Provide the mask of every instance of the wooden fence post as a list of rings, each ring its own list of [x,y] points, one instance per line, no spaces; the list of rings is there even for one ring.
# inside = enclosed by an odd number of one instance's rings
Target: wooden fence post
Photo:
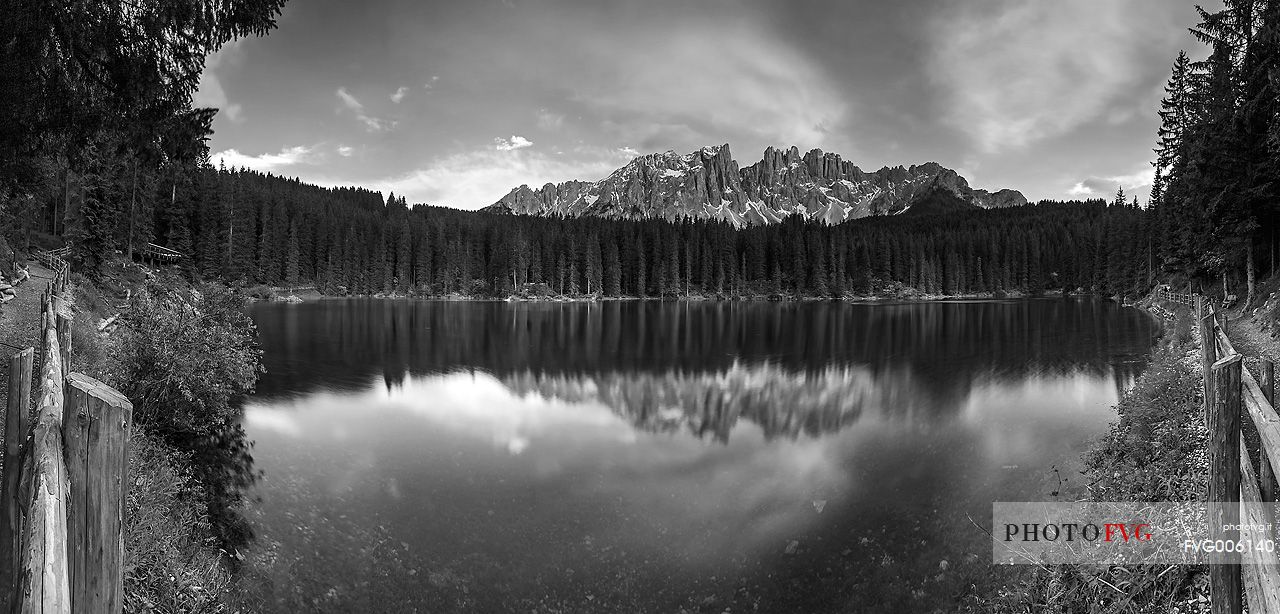
[[[71,354],[72,350],[70,340],[70,324],[72,317],[69,306],[63,295],[55,295],[51,303],[53,310],[53,322],[58,335],[59,345],[64,373],[69,372],[71,368]]]
[[[1276,501],[1276,482],[1265,445],[1259,445],[1260,487],[1262,501],[1270,503]],[[1261,379],[1260,386],[1263,394],[1267,401],[1274,409],[1274,379],[1275,371],[1273,362],[1268,359],[1261,359]],[[1272,511],[1271,506],[1264,506],[1269,513]]]
[[[62,448],[61,410],[64,402],[63,375],[55,332],[47,328],[43,333],[43,362],[41,366],[39,399],[30,445],[24,455],[22,487],[23,503],[27,510],[24,520],[18,587],[14,597],[20,612],[67,612],[70,608],[66,540],[66,506],[67,474]]]
[[[1207,423],[1213,404],[1213,391],[1211,365],[1217,360],[1215,330],[1216,319],[1212,312],[1207,312],[1199,322],[1199,327],[1201,346],[1201,359],[1204,382],[1204,393],[1203,418]]]
[[[15,557],[20,547],[22,531],[22,513],[25,507],[19,500],[18,494],[23,450],[26,439],[30,431],[30,399],[34,353],[33,348],[27,348],[12,356],[10,361],[8,384],[8,398],[6,408],[4,457],[2,491],[0,495],[0,553],[0,611],[9,612],[13,597],[16,593],[16,577],[17,561]]]
[[[129,438],[132,421],[132,405],[123,395],[99,381],[79,373],[72,373],[67,378],[67,398],[64,406],[63,433],[70,488],[68,496],[68,549],[72,613],[117,614],[122,611],[124,550],[123,545],[123,523]]]
[[[1239,541],[1241,463],[1240,459],[1241,419],[1242,399],[1241,356],[1235,353],[1212,364],[1212,379],[1215,392],[1213,409],[1209,415],[1209,471],[1208,498],[1210,533],[1211,539]],[[1211,607],[1212,614],[1237,614],[1242,611],[1242,583],[1239,553],[1225,553],[1218,563],[1210,565]],[[1225,528],[1233,525],[1238,528],[1231,530]]]

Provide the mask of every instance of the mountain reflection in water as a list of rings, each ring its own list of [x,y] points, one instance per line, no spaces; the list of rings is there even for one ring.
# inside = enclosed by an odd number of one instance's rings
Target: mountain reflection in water
[[[613,302],[597,304],[524,304],[354,300],[254,307],[268,371],[245,406],[245,423],[265,476],[253,519],[287,577],[262,589],[261,610],[720,612],[926,611],[945,606],[968,586],[961,563],[988,546],[965,518],[989,516],[991,501],[1042,498],[1055,474],[1071,481],[1070,465],[1090,438],[1104,431],[1121,388],[1137,377],[1156,330],[1146,315],[1096,300],[1046,300],[914,304]],[[949,575],[937,573],[942,558],[955,564]]]

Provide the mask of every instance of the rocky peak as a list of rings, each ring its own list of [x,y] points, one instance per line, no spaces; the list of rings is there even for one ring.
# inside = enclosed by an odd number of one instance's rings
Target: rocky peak
[[[684,155],[671,151],[641,155],[598,182],[571,181],[560,184],[548,184],[536,190],[521,185],[486,210],[491,212],[541,215],[596,216],[620,219],[701,219],[722,220],[738,226],[775,223],[792,214],[832,224],[876,214],[895,214],[906,210],[917,200],[927,197],[939,203],[938,190],[944,190],[957,201],[984,208],[1026,204],[1026,200],[1018,191],[1005,189],[994,193],[972,189],[961,175],[933,161],[918,165],[886,167],[869,174],[837,154],[814,149],[802,155],[797,148],[766,148],[760,161],[740,169],[733,159],[729,145],[710,146]]]

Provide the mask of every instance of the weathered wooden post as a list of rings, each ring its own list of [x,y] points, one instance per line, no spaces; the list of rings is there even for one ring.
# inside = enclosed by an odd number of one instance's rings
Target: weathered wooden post
[[[54,324],[58,338],[64,372],[68,372],[71,368],[71,356],[70,323],[73,317],[70,306],[64,294],[53,295],[51,303],[54,320]]]
[[[1213,391],[1211,365],[1217,360],[1215,330],[1215,315],[1210,311],[1199,320],[1199,329],[1201,344],[1201,359],[1204,384],[1204,394],[1203,417],[1207,425],[1209,414],[1213,405]]]
[[[1242,382],[1241,377],[1241,355],[1235,354],[1217,361],[1212,366],[1211,376],[1215,392],[1213,408],[1209,415],[1209,470],[1208,501],[1210,532],[1211,539],[1237,542],[1239,537],[1241,463],[1240,458]],[[1210,565],[1211,611],[1215,614],[1237,614],[1242,611],[1242,583],[1239,553],[1223,553],[1218,563]]]
[[[9,367],[8,394],[6,409],[4,458],[2,491],[0,495],[0,551],[0,611],[9,612],[11,605],[11,600],[16,590],[16,574],[17,562],[15,558],[21,544],[23,507],[18,496],[22,456],[26,438],[30,431],[30,399],[34,352],[33,348],[27,348],[12,356]]]
[[[1224,310],[1221,314],[1221,319],[1220,326],[1221,330],[1224,335],[1228,335],[1229,329],[1229,321],[1227,313]]]
[[[63,375],[55,332],[47,329],[43,333],[43,354],[36,419],[28,449],[24,453],[22,495],[26,513],[24,518],[21,557],[14,599],[19,612],[66,612],[71,608],[67,581],[66,514],[66,493],[67,475],[61,440],[61,412],[64,400]]]
[[[117,614],[122,611],[124,550],[123,545],[123,523],[129,438],[132,421],[132,405],[122,394],[94,379],[79,373],[71,373],[67,379],[67,400],[64,407],[63,435],[70,487],[68,498],[68,548],[72,613]]]
[[[1262,502],[1276,502],[1276,482],[1267,450],[1265,445],[1259,445],[1260,487]],[[1261,366],[1261,379],[1260,386],[1263,394],[1267,401],[1274,409],[1274,363],[1268,359],[1262,359]],[[1271,506],[1264,506],[1268,513],[1272,511]]]

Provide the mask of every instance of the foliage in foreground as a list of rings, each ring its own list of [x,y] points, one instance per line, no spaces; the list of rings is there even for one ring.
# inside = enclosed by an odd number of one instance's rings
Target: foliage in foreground
[[[153,284],[136,296],[122,318],[126,331],[122,356],[126,395],[135,403],[135,420],[166,436],[175,434],[210,436],[233,424],[239,416],[232,400],[251,390],[261,369],[255,329],[243,309],[243,300],[221,286],[206,285],[189,292],[171,292]]]
[[[1117,407],[1119,418],[1083,458],[1090,501],[1183,501],[1200,499],[1205,491],[1207,475],[1206,431],[1201,420],[1201,380],[1193,354],[1194,346],[1183,341],[1180,331],[1190,326],[1176,323],[1173,338],[1153,354],[1148,367],[1132,389],[1125,393]],[[1102,567],[1063,565],[1036,570],[1005,595],[1020,604],[1000,610],[1074,613],[1113,612],[1168,613],[1203,611],[1207,580],[1202,566],[1118,566]]]
[[[221,286],[207,285],[187,291],[175,291],[157,282],[137,294],[121,317],[123,333],[119,355],[124,392],[135,404],[135,422],[151,431],[171,447],[188,455],[193,474],[203,489],[212,526],[223,547],[229,551],[244,545],[253,535],[239,511],[245,490],[253,483],[252,456],[233,400],[251,391],[262,368],[254,326],[243,310],[243,299]]]
[[[1181,501],[1199,499],[1204,491],[1207,475],[1206,432],[1201,420],[1200,376],[1194,361],[1185,360],[1184,347],[1170,346],[1158,351],[1134,388],[1125,395],[1118,407],[1119,419],[1085,457],[1091,499],[1098,501]]]
[[[124,521],[125,568],[124,573],[124,606],[126,612],[183,612],[198,613],[223,611],[233,580],[228,558],[221,547],[225,544],[222,518],[234,512],[214,513],[210,501],[216,501],[219,490],[204,482],[208,471],[201,468],[198,450],[180,450],[148,426],[135,424],[129,453]],[[176,339],[153,338],[143,341],[124,328],[113,334],[98,333],[93,318],[112,308],[111,291],[96,286],[77,275],[76,303],[85,311],[72,322],[71,334],[75,355],[75,369],[125,391],[138,385],[132,379],[143,347],[173,345]],[[163,311],[129,311],[128,317],[142,330],[159,330]]]
[[[137,296],[122,317],[127,334],[122,355],[125,385],[124,393],[134,402],[134,419],[167,436],[175,434],[209,436],[234,424],[238,415],[231,400],[251,390],[261,369],[255,328],[243,309],[243,299],[216,285],[205,285],[188,293],[171,292],[153,284]]]
[[[125,572],[125,604],[127,612],[222,612],[221,603],[232,584],[232,578],[220,550],[208,514],[204,491],[193,473],[191,456],[175,450],[144,430],[133,432],[129,462],[130,486],[126,503],[124,534],[126,549]]]

